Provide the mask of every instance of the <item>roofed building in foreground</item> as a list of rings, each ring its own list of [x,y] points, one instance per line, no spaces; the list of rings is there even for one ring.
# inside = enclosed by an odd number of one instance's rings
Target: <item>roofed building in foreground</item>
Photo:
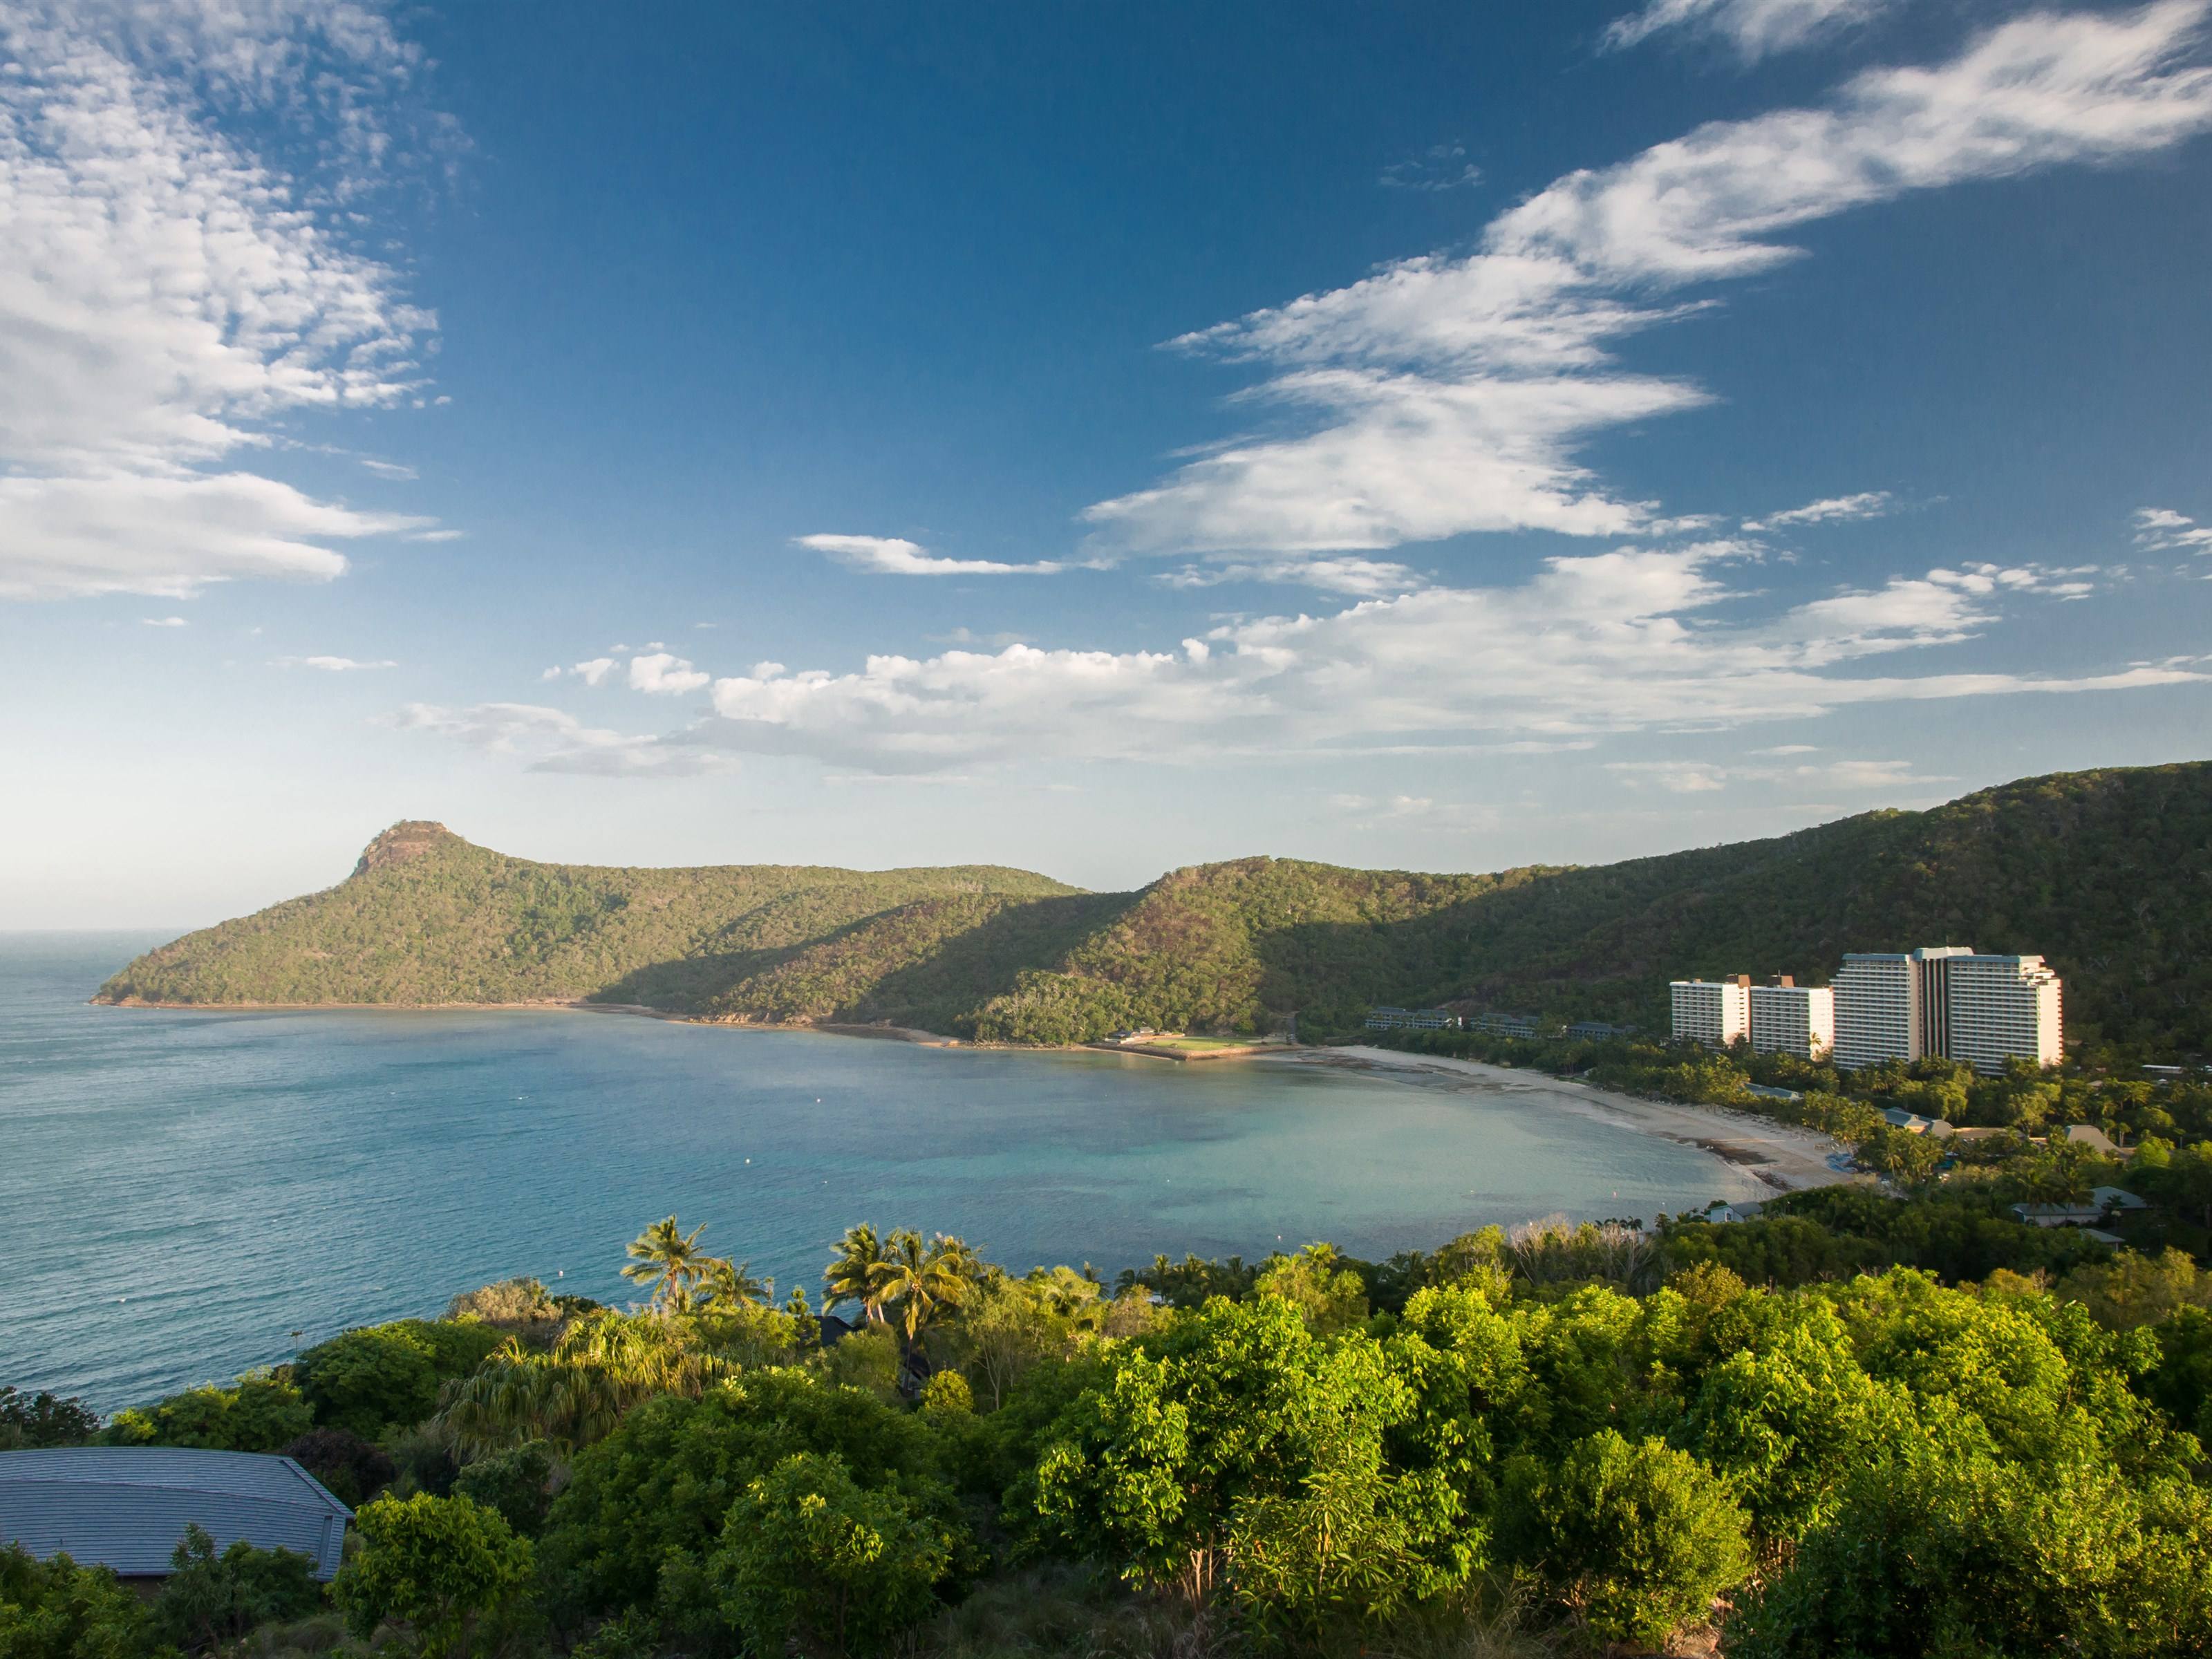
[[[64,1553],[79,1564],[106,1565],[125,1579],[167,1576],[172,1556],[189,1525],[197,1524],[210,1535],[218,1552],[239,1539],[262,1549],[287,1548],[311,1558],[316,1578],[327,1581],[337,1572],[350,1510],[294,1460],[276,1455],[173,1448],[80,1447],[0,1452],[0,1546],[16,1542],[40,1560]]]

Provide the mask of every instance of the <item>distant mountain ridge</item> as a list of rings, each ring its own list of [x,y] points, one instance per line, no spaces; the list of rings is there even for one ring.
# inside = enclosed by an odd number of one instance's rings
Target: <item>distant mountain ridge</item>
[[[1480,876],[1366,871],[1258,857],[1175,871],[1133,894],[1091,894],[1029,872],[985,866],[867,872],[792,866],[629,869],[532,863],[476,847],[434,823],[401,823],[376,838],[340,885],[183,938],[133,962],[101,988],[98,1000],[167,1004],[460,1004],[574,1000],[635,1005],[712,1021],[884,1022],[1012,1043],[1086,1041],[1121,1025],[1242,1030],[1276,1029],[1295,1012],[1307,1033],[1350,1029],[1372,1002],[1447,1003],[1663,1023],[1667,979],[1741,971],[1825,979],[1845,951],[1948,942],[2045,955],[2064,977],[2069,1030],[2198,1050],[2212,1047],[2212,763],[2023,779],[1923,812],[1873,811],[1780,837],[1588,867],[1532,866]]]

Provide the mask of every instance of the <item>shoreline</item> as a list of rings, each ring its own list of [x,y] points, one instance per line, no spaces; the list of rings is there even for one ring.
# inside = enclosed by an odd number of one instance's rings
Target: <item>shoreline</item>
[[[1868,1177],[1831,1161],[1848,1152],[1842,1143],[1815,1131],[1721,1108],[1641,1098],[1538,1072],[1453,1058],[1355,1045],[1285,1052],[1279,1063],[1330,1066],[1347,1070],[1413,1073],[1428,1086],[1466,1093],[1480,1084],[1485,1091],[1522,1097],[1525,1103],[1547,1107],[1698,1148],[1729,1163],[1778,1193],[1863,1181]]]

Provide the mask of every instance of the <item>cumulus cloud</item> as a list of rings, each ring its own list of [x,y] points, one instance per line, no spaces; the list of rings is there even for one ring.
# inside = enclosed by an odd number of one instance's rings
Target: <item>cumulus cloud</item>
[[[1490,588],[1431,588],[1334,611],[1224,623],[1171,651],[1108,652],[1011,646],[996,652],[949,650],[931,658],[873,655],[859,670],[786,672],[777,664],[713,683],[713,717],[691,731],[691,741],[733,750],[806,756],[854,769],[916,773],[1033,756],[1169,761],[1317,750],[1356,739],[1367,750],[1567,744],[1638,730],[1729,729],[1873,702],[2091,690],[2200,682],[2207,677],[2193,664],[2144,664],[2103,675],[1873,672],[1879,660],[1972,639],[2031,597],[2063,599],[2074,579],[2033,567],[1947,567],[1808,600],[1772,617],[1747,617],[1727,573],[1744,553],[1729,542],[1553,558],[1528,581]]]
[[[384,723],[399,729],[431,732],[483,751],[526,758],[528,770],[614,776],[688,775],[729,765],[728,757],[704,749],[589,726],[567,713],[544,706],[493,702],[459,708],[416,702],[385,717]]]
[[[273,658],[271,665],[282,668],[304,668],[329,672],[343,672],[392,669],[400,665],[395,659],[364,660],[334,655],[308,655]]]
[[[430,520],[356,512],[248,473],[199,471],[242,449],[267,447],[270,422],[301,412],[390,406],[419,387],[418,347],[434,319],[407,301],[391,268],[349,245],[336,204],[376,173],[391,145],[379,115],[416,64],[378,13],[337,0],[229,0],[169,5],[20,2],[0,12],[0,458],[9,467],[6,535],[0,537],[0,594],[40,598],[115,592],[184,593],[208,582],[265,575],[334,576],[346,567],[329,540],[429,529]],[[307,155],[331,158],[324,177],[308,183],[246,148],[214,119],[217,109],[268,118]],[[173,536],[154,514],[180,506],[187,523]]]
[[[2212,126],[2212,72],[2196,61],[2209,0],[2163,0],[2132,12],[2022,16],[1981,35],[1949,63],[1862,73],[1825,105],[1705,125],[1610,167],[1571,173],[1492,222],[1473,255],[1407,259],[1358,282],[1185,337],[1176,344],[1264,369],[1243,401],[1279,412],[1282,427],[1224,442],[1152,487],[1096,504],[1085,512],[1099,545],[1135,550],[1230,554],[1370,551],[1468,532],[1538,529],[1588,537],[1650,532],[1656,508],[1613,495],[1576,459],[1582,444],[1608,428],[1698,407],[1708,394],[1689,380],[1628,373],[1611,356],[1617,342],[1712,303],[1710,284],[1772,270],[1801,255],[1781,237],[1794,228],[1917,191],[2068,164],[2109,163],[2161,149]]]
[[[629,684],[632,690],[657,694],[678,694],[698,690],[708,684],[710,675],[695,669],[691,663],[664,651],[633,658],[629,665]]]
[[[600,685],[617,665],[616,659],[611,656],[603,656],[574,664],[570,672],[582,679],[587,686],[595,688]]]
[[[1054,561],[1024,563],[935,556],[909,540],[868,536],[820,533],[795,538],[796,544],[820,552],[848,567],[870,573],[902,575],[1053,574],[1067,567]]]
[[[2205,526],[2177,512],[2164,508],[2142,508],[2133,515],[2136,527],[2136,544],[2155,550],[2185,549],[2198,554],[2212,552],[2212,526]]]
[[[1891,508],[1893,498],[1888,491],[1871,491],[1820,500],[1770,515],[1760,520],[1744,520],[1741,528],[1751,532],[1771,532],[1794,526],[1832,521],[1862,520],[1884,516]]]
[[[1775,52],[1795,49],[1867,21],[1889,7],[1893,0],[1649,0],[1642,10],[1616,21],[1605,31],[1601,43],[1614,51],[1634,46],[1663,31],[1678,29],[1724,40],[1747,64]]]

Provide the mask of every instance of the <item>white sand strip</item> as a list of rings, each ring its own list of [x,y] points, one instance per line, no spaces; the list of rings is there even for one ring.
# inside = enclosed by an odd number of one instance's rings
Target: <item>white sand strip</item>
[[[1545,1109],[1574,1113],[1702,1148],[1779,1190],[1795,1190],[1868,1178],[1847,1168],[1848,1148],[1826,1134],[1741,1112],[1637,1097],[1529,1070],[1361,1045],[1324,1048],[1305,1048],[1264,1056],[1266,1063],[1291,1063],[1401,1072],[1433,1086],[1515,1097]]]

